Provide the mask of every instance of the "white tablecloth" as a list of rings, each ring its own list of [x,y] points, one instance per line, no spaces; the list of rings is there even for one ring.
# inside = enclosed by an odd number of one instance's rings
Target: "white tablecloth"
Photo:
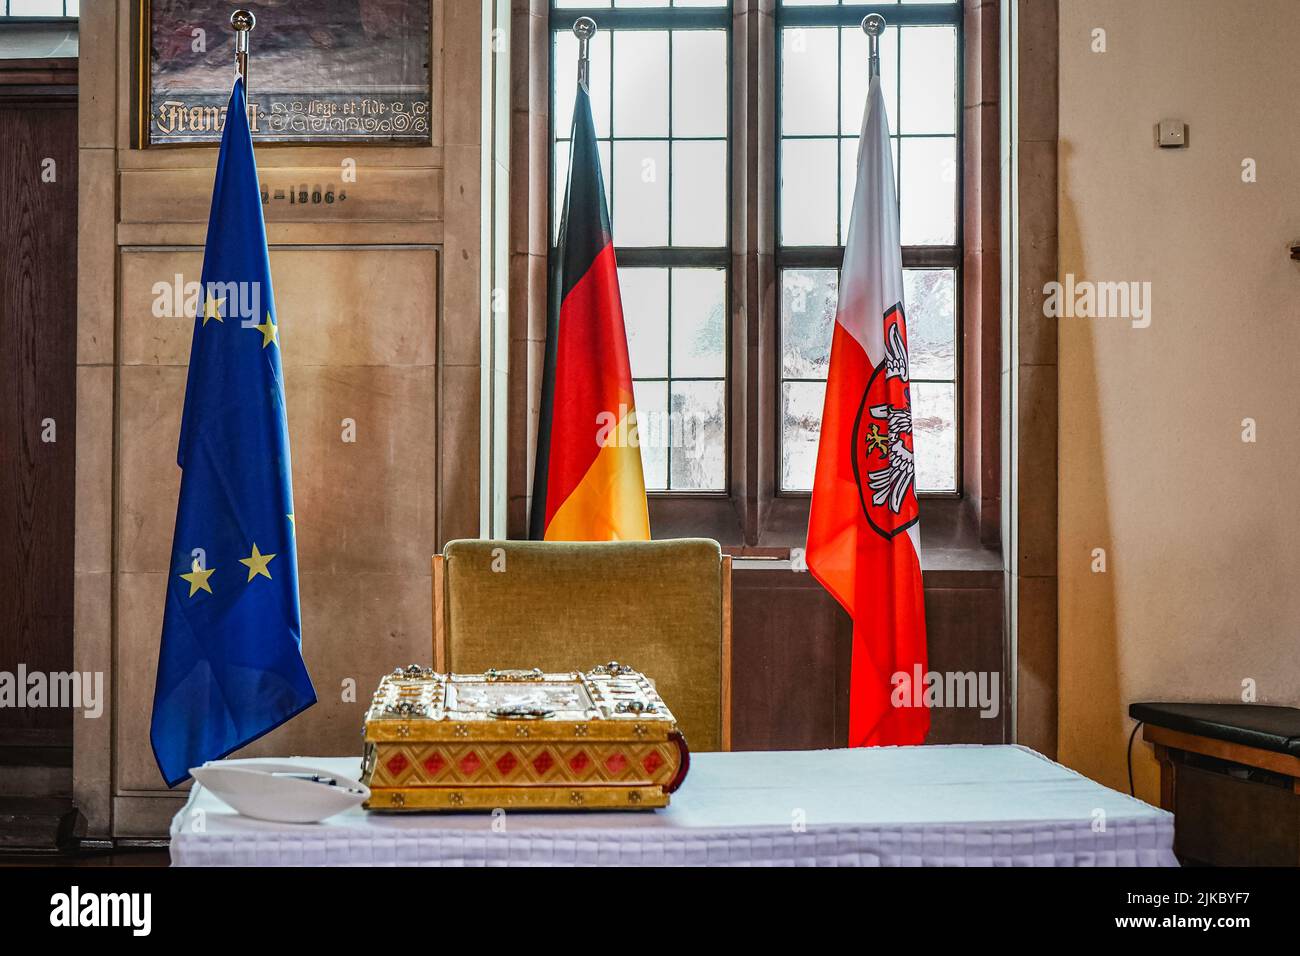
[[[666,810],[619,813],[509,813],[495,821],[487,814],[373,814],[357,809],[311,825],[274,824],[242,817],[197,784],[170,827],[173,865],[918,865],[1175,866],[1172,815],[1082,776],[1026,748],[1015,746],[931,746],[822,751],[706,753],[693,755],[690,773]],[[357,759],[296,758],[355,778]]]

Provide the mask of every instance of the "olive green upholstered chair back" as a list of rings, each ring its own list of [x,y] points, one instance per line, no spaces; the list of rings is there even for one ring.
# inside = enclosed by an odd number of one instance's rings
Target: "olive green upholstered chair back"
[[[479,673],[492,668],[540,668],[549,672],[584,670],[615,659],[647,674],[675,717],[693,751],[726,750],[730,745],[730,558],[722,555],[718,543],[704,538],[644,542],[577,543],[475,540],[451,540],[433,562],[435,668],[442,672]]]

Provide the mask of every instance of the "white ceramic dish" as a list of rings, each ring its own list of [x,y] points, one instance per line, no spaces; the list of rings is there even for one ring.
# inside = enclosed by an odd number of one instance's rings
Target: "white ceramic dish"
[[[213,761],[189,771],[199,783],[242,815],[261,820],[285,823],[316,823],[345,810],[358,806],[370,797],[370,790],[360,782],[321,768],[256,759]]]

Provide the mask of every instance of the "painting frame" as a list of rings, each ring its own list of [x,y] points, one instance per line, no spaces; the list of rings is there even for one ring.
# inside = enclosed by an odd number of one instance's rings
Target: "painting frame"
[[[403,5],[422,17],[426,33],[416,39],[404,34],[396,41],[405,45],[408,56],[417,54],[423,57],[418,86],[403,88],[400,94],[374,88],[351,91],[263,90],[258,89],[259,29],[265,38],[265,23],[260,21],[251,34],[249,80],[250,125],[254,126],[254,142],[260,146],[344,146],[429,147],[435,144],[437,110],[433,95],[437,81],[433,37],[437,24],[434,0],[324,0],[326,4],[383,3],[390,8]],[[132,147],[139,149],[163,149],[216,146],[220,139],[220,125],[199,135],[160,135],[156,128],[158,96],[175,92],[156,86],[155,3],[168,0],[137,0],[132,5],[132,78],[135,92],[131,99]],[[346,109],[349,97],[356,102],[365,97],[387,106],[400,97],[407,97],[410,128],[396,131],[359,129],[355,132],[334,128],[313,132],[274,130],[266,118],[273,113],[265,107],[293,102],[294,98]],[[214,68],[212,86],[184,93],[199,100],[181,109],[194,113],[223,113],[228,92],[222,81],[235,75],[233,52],[229,59],[229,70]],[[233,32],[227,21],[219,39],[233,46]],[[310,112],[281,110],[280,115],[304,116]],[[258,0],[245,4],[257,13]],[[237,4],[216,2],[235,10]],[[394,116],[402,112],[400,105],[394,109]],[[301,19],[294,24],[302,29]]]

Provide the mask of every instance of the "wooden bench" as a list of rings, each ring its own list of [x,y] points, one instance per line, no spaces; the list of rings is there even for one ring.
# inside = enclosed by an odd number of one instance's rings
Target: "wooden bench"
[[[1161,772],[1161,807],[1175,813],[1175,852],[1184,863],[1219,865],[1300,865],[1300,708],[1265,705],[1142,702],[1130,705],[1129,716],[1144,723],[1142,739],[1153,745]]]

